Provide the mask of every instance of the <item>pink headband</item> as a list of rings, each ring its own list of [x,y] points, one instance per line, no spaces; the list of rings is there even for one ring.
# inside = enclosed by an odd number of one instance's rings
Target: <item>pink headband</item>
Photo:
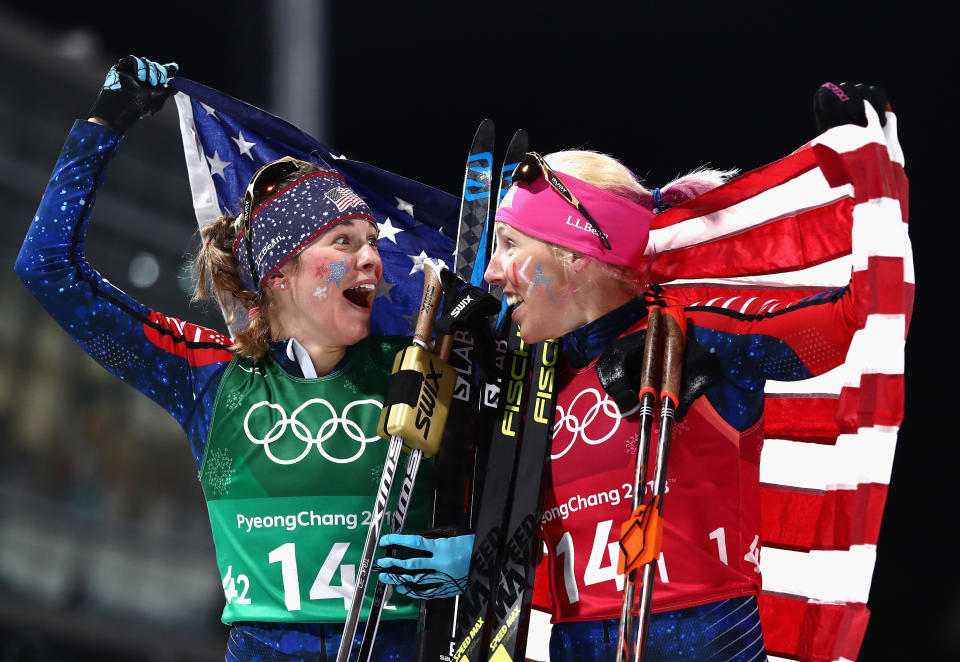
[[[535,238],[565,247],[607,263],[636,268],[640,265],[647,242],[649,229],[655,213],[621,196],[608,192],[557,170],[563,182],[573,193],[587,211],[601,224],[611,246],[611,250],[604,249],[594,227],[541,176],[532,183],[518,183],[513,185],[500,203],[495,219]]]

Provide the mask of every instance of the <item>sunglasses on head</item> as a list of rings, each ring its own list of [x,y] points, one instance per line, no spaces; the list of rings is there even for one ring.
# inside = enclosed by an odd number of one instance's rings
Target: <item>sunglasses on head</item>
[[[251,274],[257,287],[259,287],[259,279],[256,272],[253,256],[252,239],[252,209],[254,201],[269,195],[277,184],[289,175],[301,169],[303,162],[293,157],[284,157],[263,166],[255,172],[245,192],[241,215],[242,230],[247,240],[246,248]]]
[[[533,183],[541,174],[551,187],[556,191],[569,203],[578,210],[595,229],[603,247],[608,250],[612,249],[607,236],[596,221],[572,192],[539,154],[535,152],[528,152],[513,172],[512,182]]]

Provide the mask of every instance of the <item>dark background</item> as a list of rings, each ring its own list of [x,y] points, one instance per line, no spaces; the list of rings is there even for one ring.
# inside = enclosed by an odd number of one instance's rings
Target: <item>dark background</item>
[[[907,409],[897,450],[869,605],[873,612],[860,660],[960,658],[960,587],[954,566],[956,438],[951,380],[957,368],[946,319],[952,298],[950,268],[956,266],[956,212],[948,199],[956,187],[955,83],[956,40],[945,17],[921,3],[802,3],[789,10],[772,3],[415,3],[339,3],[328,7],[324,47],[329,61],[329,118],[323,141],[348,155],[455,193],[461,187],[463,158],[477,123],[486,116],[496,121],[500,150],[516,128],[526,128],[537,152],[580,147],[611,153],[655,186],[699,165],[748,170],[786,154],[815,136],[811,97],[821,82],[861,81],[884,86],[897,113],[911,191],[910,213],[918,293],[907,348]],[[269,79],[278,48],[296,50],[299,45],[270,42],[270,2],[120,4],[71,3],[57,6],[26,0],[6,1],[7,11],[55,33],[83,28],[98,39],[98,57],[107,63],[129,52],[180,64],[181,74],[286,117],[285,109],[271,107]],[[79,105],[71,113],[81,117],[89,106]]]

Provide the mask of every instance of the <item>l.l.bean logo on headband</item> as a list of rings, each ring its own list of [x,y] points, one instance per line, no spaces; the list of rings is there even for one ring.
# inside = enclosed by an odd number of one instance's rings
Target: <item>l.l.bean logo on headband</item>
[[[566,222],[566,225],[571,226],[579,230],[591,233],[597,236],[608,237],[608,235],[597,230],[591,223],[580,218],[568,215]]]

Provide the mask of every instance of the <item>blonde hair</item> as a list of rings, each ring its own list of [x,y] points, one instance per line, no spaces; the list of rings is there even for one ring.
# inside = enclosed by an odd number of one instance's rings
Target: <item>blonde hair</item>
[[[565,150],[549,154],[544,157],[548,164],[560,174],[567,174],[613,194],[619,195],[652,211],[657,211],[653,191],[645,187],[632,171],[615,158],[603,153],[587,150]],[[672,206],[693,198],[720,185],[736,174],[737,170],[718,170],[701,167],[675,179],[660,188],[661,204]],[[649,265],[636,269],[603,263],[597,260],[604,271],[636,295],[642,294],[651,284],[649,280]],[[555,257],[569,279],[571,262],[579,255],[565,247],[551,244]]]

